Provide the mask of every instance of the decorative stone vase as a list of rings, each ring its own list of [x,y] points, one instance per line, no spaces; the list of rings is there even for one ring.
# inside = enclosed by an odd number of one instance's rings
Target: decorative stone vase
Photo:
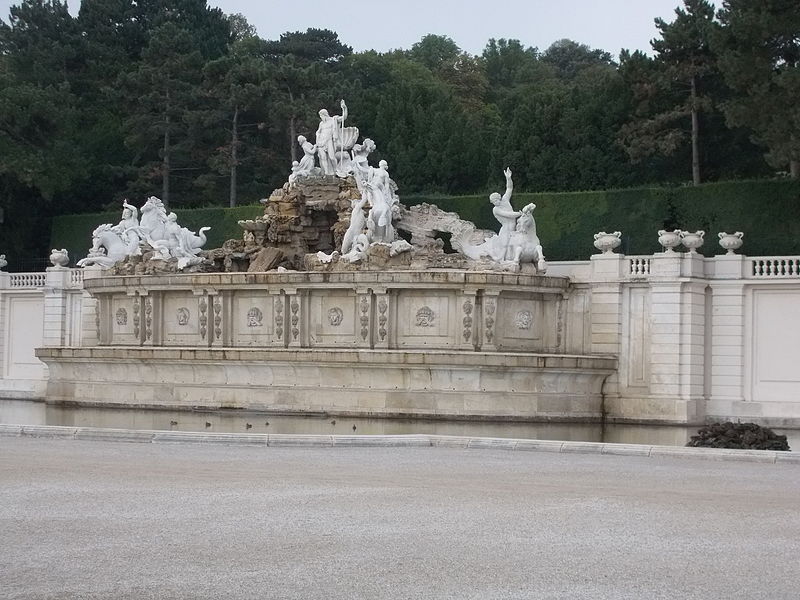
[[[69,264],[69,260],[68,251],[65,249],[56,250],[58,249],[53,249],[50,254],[49,259],[54,267],[65,267]]]
[[[664,252],[671,253],[675,251],[673,249],[681,243],[681,238],[682,230],[671,231],[661,230],[658,232],[659,238],[658,237],[659,244],[664,248]]]
[[[694,233],[686,231],[681,232],[681,239],[683,246],[689,250],[689,253],[696,254],[696,250],[703,245],[705,232],[706,231],[700,230],[693,232]]]
[[[730,234],[723,232],[718,233],[719,243],[722,248],[726,250],[728,255],[732,255],[735,254],[735,250],[739,249],[743,244],[743,232],[737,232]]]
[[[612,233],[607,233],[602,231],[594,235],[594,246],[605,254],[610,254],[614,252],[612,251],[621,245],[621,231],[616,231]]]

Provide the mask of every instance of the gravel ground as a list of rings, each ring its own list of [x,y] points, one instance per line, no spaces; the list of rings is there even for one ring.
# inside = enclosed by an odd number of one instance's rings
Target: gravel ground
[[[187,444],[144,444],[0,437],[0,598],[452,598],[456,599],[563,598],[697,599],[720,598],[798,598],[800,594],[800,466],[793,464],[768,464],[679,459],[440,448],[276,448]]]

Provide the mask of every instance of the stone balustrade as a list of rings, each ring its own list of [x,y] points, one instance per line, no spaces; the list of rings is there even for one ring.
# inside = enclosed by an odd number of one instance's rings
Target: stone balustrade
[[[800,257],[753,257],[748,259],[749,268],[746,277],[755,279],[770,278],[793,278],[800,279]]]

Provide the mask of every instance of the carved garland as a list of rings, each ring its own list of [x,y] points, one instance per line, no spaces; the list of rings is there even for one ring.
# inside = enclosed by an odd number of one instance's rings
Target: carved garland
[[[214,323],[215,327],[214,331],[216,339],[220,339],[222,331],[221,328],[221,324],[222,318],[221,313],[222,307],[221,300],[219,296],[215,296],[213,304],[214,318]]]
[[[133,304],[133,316],[134,332],[134,336],[139,340],[140,330],[140,298],[138,295],[134,297]]]
[[[388,304],[385,298],[382,298],[378,305],[379,313],[379,317],[378,321],[379,325],[379,335],[380,341],[384,341],[387,334],[386,326],[388,319],[386,314],[388,308]]]
[[[463,317],[462,321],[464,329],[463,331],[463,335],[465,342],[469,341],[472,335],[472,331],[473,319],[471,315],[473,310],[473,305],[468,298],[463,304],[462,308],[465,316]]]
[[[292,297],[290,305],[291,313],[292,313],[291,320],[292,329],[291,330],[293,340],[297,340],[299,335],[299,330],[298,326],[299,320],[299,303],[296,297]]]
[[[145,334],[146,340],[150,340],[152,337],[152,302],[149,296],[145,298]]]
[[[363,340],[366,340],[369,332],[368,330],[369,320],[368,311],[369,313],[369,302],[366,296],[362,296],[360,303],[360,310],[361,314],[360,319],[361,329],[360,333]]]
[[[494,336],[494,332],[493,327],[495,322],[494,318],[495,308],[495,301],[492,297],[485,300],[486,305],[485,309],[487,317],[485,318],[486,331],[485,335],[487,342],[491,344]]]
[[[275,318],[276,332],[278,340],[282,340],[283,328],[284,324],[283,309],[283,297],[277,297],[274,302]]]
[[[207,313],[208,309],[208,304],[206,298],[202,297],[199,302],[199,311],[200,313],[199,318],[201,338],[205,339],[207,333],[208,315]]]

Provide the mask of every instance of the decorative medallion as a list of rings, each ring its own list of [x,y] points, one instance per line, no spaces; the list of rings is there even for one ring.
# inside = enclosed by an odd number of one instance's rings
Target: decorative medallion
[[[418,310],[416,314],[416,327],[433,327],[434,325],[435,314],[433,310],[427,306],[424,306]]]
[[[328,320],[331,326],[337,327],[340,326],[343,320],[343,312],[341,308],[337,307],[333,307],[328,310]]]
[[[262,327],[263,314],[261,310],[257,307],[252,307],[247,314],[247,326],[251,328],[258,327]]]
[[[127,310],[121,307],[116,312],[116,322],[118,326],[126,326],[128,321],[128,317]]]
[[[531,311],[527,310],[522,310],[517,313],[515,319],[515,325],[518,329],[523,330],[529,330],[532,324],[533,318]]]
[[[187,326],[190,318],[190,311],[185,307],[181,307],[176,310],[177,316],[177,322],[179,326]]]

